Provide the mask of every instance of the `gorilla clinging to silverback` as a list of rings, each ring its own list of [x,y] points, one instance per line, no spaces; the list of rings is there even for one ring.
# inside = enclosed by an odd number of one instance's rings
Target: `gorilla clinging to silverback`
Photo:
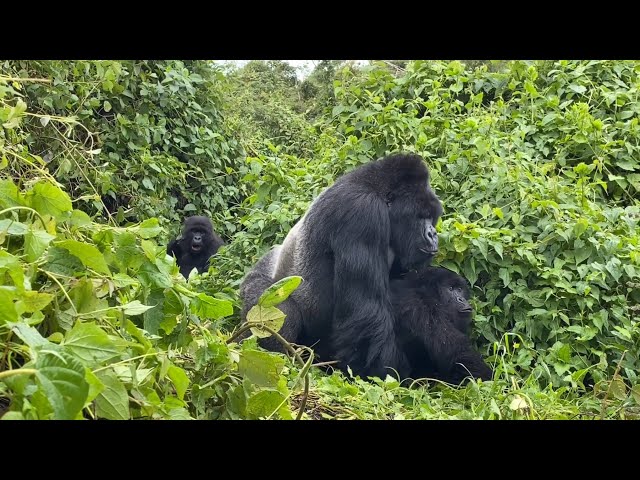
[[[190,272],[195,267],[200,274],[208,268],[208,262],[211,256],[213,256],[224,242],[214,231],[210,219],[204,216],[194,216],[186,218],[181,236],[173,240],[167,247],[167,254],[175,256],[176,262],[180,268],[180,273],[187,279]]]
[[[243,281],[240,291],[244,304],[243,319],[265,289],[274,282],[286,276],[298,275],[305,279],[290,297],[278,306],[287,316],[279,333],[290,342],[312,346],[322,359],[336,359],[343,370],[348,365],[356,375],[384,376],[386,367],[398,364],[403,357],[396,341],[389,283],[390,271],[402,272],[430,262],[439,247],[435,226],[442,213],[441,203],[430,187],[428,170],[421,157],[413,154],[395,154],[364,165],[343,176],[314,200],[305,215],[290,231],[281,247],[277,247],[266,254]],[[258,340],[262,347],[281,352],[283,347],[273,337]]]
[[[406,358],[399,363],[397,370],[402,378],[436,378],[457,385],[468,376],[490,380],[493,375],[492,370],[487,366],[478,352],[474,350],[467,334],[472,314],[472,308],[469,303],[470,293],[466,280],[450,270],[439,267],[428,267],[415,272],[410,272],[400,279],[391,280],[391,295],[396,324],[397,340]]]

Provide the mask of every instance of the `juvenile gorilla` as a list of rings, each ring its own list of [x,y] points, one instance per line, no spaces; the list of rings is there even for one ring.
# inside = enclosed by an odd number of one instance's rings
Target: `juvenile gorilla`
[[[290,297],[278,306],[287,316],[279,333],[288,341],[313,347],[320,358],[338,360],[342,369],[349,365],[355,374],[384,376],[386,366],[397,365],[403,356],[396,343],[389,285],[390,271],[402,272],[429,262],[437,252],[438,242],[435,226],[442,212],[441,203],[429,186],[429,173],[421,157],[413,154],[395,154],[364,165],[343,176],[314,200],[305,215],[291,230],[280,247],[270,251],[243,280],[240,293],[244,303],[243,319],[267,286],[286,276],[298,275],[305,279]],[[270,337],[259,341],[264,348],[282,352],[282,345]]]
[[[416,272],[409,272],[404,278],[391,281],[392,301],[396,319],[397,340],[407,360],[400,362],[398,370],[402,378],[437,378],[452,384],[458,384],[469,375],[487,380],[492,378],[493,372],[485,363],[479,353],[473,349],[467,333],[473,309],[469,303],[470,293],[465,279],[448,269],[437,267],[429,267]]]
[[[208,261],[224,243],[222,239],[213,231],[213,226],[209,218],[202,216],[194,216],[186,218],[181,236],[173,240],[167,247],[167,254],[175,256],[180,272],[187,279],[190,272],[195,267],[200,274],[208,268]]]

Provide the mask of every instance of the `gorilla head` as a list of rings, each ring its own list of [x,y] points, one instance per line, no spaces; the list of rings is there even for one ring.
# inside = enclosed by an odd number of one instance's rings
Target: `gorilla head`
[[[410,272],[402,278],[391,280],[392,300],[396,323],[397,340],[400,349],[406,357],[398,363],[401,376],[417,378],[429,377],[438,378],[450,383],[458,384],[471,374],[474,378],[491,379],[493,372],[485,363],[479,353],[474,350],[467,334],[473,311],[469,303],[470,292],[465,279],[448,269],[437,267],[426,267],[417,272]]]
[[[291,229],[277,255],[269,254],[275,264],[271,277],[272,283],[286,276],[299,275],[305,280],[289,298],[278,306],[287,316],[279,333],[288,340],[299,344],[313,345],[319,356],[338,360],[342,368],[350,367],[354,373],[364,375],[384,375],[386,365],[394,365],[401,353],[396,345],[389,287],[389,276],[430,262],[439,247],[435,226],[442,213],[441,203],[430,187],[428,170],[421,157],[414,154],[396,154],[364,165],[343,176],[314,200],[301,220]],[[257,280],[264,277],[250,273],[244,279],[241,291],[246,311],[254,305],[265,287]],[[281,346],[271,338],[258,340],[266,349],[281,350]]]
[[[389,211],[390,232],[391,236],[389,244],[397,265],[402,272],[429,263],[438,252],[438,238],[435,226],[442,213],[441,203],[429,186],[429,177],[426,167],[416,171],[415,156],[391,157],[380,163],[379,168],[384,169],[392,160],[395,165],[395,174],[379,187],[387,191],[386,200]]]
[[[167,253],[175,256],[182,275],[187,278],[191,270],[195,267],[200,274],[207,268],[209,258],[216,253],[220,246],[224,245],[223,240],[213,231],[213,227],[209,218],[202,216],[194,216],[186,218],[181,237],[172,241],[167,248]]]
[[[420,296],[424,299],[433,298],[439,312],[444,317],[462,333],[467,333],[471,322],[473,309],[469,302],[471,295],[467,281],[461,276],[445,268],[435,267],[431,268],[424,268],[417,272],[410,272],[406,278],[415,285]],[[433,292],[438,292],[435,296]]]

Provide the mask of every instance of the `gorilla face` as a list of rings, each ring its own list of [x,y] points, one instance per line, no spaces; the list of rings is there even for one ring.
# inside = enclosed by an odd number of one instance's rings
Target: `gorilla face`
[[[435,226],[442,213],[442,207],[440,201],[430,187],[427,180],[420,184],[416,184],[405,192],[400,191],[398,195],[390,195],[388,202],[391,227],[391,237],[390,244],[394,254],[396,264],[402,272],[429,264],[438,251],[438,238]]]
[[[473,309],[469,302],[470,294],[467,286],[459,279],[441,286],[439,290],[443,305],[442,310],[448,312],[454,326],[463,333],[466,333],[471,322]]]
[[[206,237],[206,232],[199,230],[191,230],[187,235],[187,240],[191,246],[191,251],[195,253],[199,253],[202,249],[202,247]],[[189,236],[191,236],[191,240],[188,240]]]
[[[461,276],[447,269],[440,267],[428,267],[418,272],[409,274],[406,278],[410,279],[414,285],[419,285],[419,290],[426,303],[433,303],[440,315],[447,318],[459,332],[467,333],[472,317],[473,309],[469,301],[471,294],[467,281]],[[433,295],[437,292],[437,296]]]
[[[213,228],[209,219],[205,217],[196,216],[187,218],[183,232],[183,240],[190,252],[196,255],[200,254],[204,249],[205,246],[212,241]]]

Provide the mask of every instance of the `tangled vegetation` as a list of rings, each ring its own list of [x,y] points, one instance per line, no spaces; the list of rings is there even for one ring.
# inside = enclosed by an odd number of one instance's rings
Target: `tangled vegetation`
[[[640,125],[640,61],[461,62],[457,61],[374,62],[365,66],[324,60],[304,82],[283,62],[251,62],[240,68],[225,68],[206,61],[3,61],[0,66],[0,413],[3,419],[272,419],[589,418],[637,418],[640,414]],[[477,347],[496,369],[494,382],[477,381],[461,389],[431,381],[400,382],[392,377],[367,381],[313,369],[311,352],[289,357],[262,351],[253,339],[237,343],[238,284],[263,251],[284,238],[315,196],[340,175],[369,160],[400,150],[416,152],[426,159],[445,212],[438,226],[442,248],[435,262],[463,274],[474,286],[474,336]],[[178,232],[184,215],[208,215],[227,243],[214,258],[209,272],[186,281],[165,252],[166,241]],[[264,297],[263,307],[275,307],[292,286],[282,285]],[[277,331],[277,321],[264,328]]]

